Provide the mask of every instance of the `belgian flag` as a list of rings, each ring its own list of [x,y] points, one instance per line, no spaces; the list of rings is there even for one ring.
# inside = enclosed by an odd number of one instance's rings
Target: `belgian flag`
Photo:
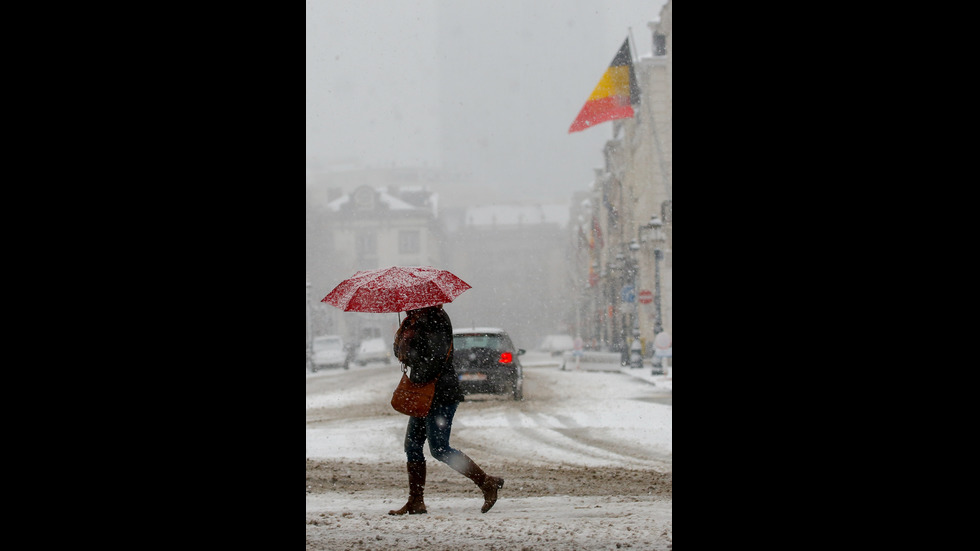
[[[569,133],[580,131],[600,123],[615,119],[630,118],[634,116],[633,106],[639,104],[640,95],[629,45],[628,36],[569,129]]]

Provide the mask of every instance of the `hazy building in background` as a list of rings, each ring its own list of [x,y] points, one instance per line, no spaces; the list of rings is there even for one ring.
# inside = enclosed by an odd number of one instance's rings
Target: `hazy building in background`
[[[493,205],[441,208],[439,195],[421,185],[406,184],[378,186],[360,185],[350,193],[326,193],[334,198],[323,206],[308,208],[307,273],[311,283],[313,334],[337,333],[352,341],[380,334],[386,338],[394,334],[398,319],[397,314],[349,313],[319,302],[334,286],[357,271],[397,265],[427,265],[449,270],[473,286],[446,308],[456,325],[500,326],[509,332],[518,346],[531,350],[546,333],[569,333],[575,306],[574,296],[569,293],[570,282],[575,276],[570,267],[567,233],[569,210],[566,204],[534,205]],[[369,171],[358,179],[385,180],[384,171]],[[409,178],[404,170],[390,170],[387,181]]]
[[[516,346],[532,350],[547,333],[569,333],[575,306],[574,296],[570,292],[574,272],[569,270],[571,253],[567,238],[569,211],[567,204],[533,205],[521,204],[446,209],[445,225],[451,238],[448,242],[448,261],[454,272],[474,286],[447,307],[455,327],[475,326],[498,326],[509,332]]]
[[[339,334],[352,342],[379,336],[386,338],[393,335],[398,323],[397,314],[385,314],[344,312],[335,307],[319,302],[336,284],[359,271],[398,265],[422,265],[441,266],[445,241],[439,220],[438,195],[420,186],[408,185],[375,187],[361,184],[348,194],[341,194],[323,207],[311,210],[309,226],[313,232],[307,236],[308,249],[307,272],[314,289],[313,334]]]
[[[306,264],[314,294],[319,293],[321,298],[330,291],[340,278],[344,278],[353,265],[342,265],[339,260],[332,256],[332,250],[326,245],[333,242],[333,238],[325,235],[331,228],[330,220],[337,211],[337,204],[327,207],[334,201],[358,188],[365,186],[400,193],[399,189],[413,190],[412,194],[427,193],[426,212],[432,211],[429,216],[438,217],[443,197],[437,192],[435,184],[451,176],[440,170],[417,167],[383,168],[361,168],[347,167],[347,169],[318,174],[312,179],[307,181],[306,191],[307,229],[307,249]]]

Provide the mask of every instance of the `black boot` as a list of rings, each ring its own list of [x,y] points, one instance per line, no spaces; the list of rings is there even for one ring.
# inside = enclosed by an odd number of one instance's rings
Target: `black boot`
[[[401,509],[389,511],[388,515],[421,514],[426,514],[427,512],[423,499],[423,495],[426,476],[426,464],[424,460],[420,462],[408,462],[407,467],[409,482],[409,498],[407,502]]]
[[[505,481],[501,478],[488,475],[465,454],[460,453],[458,460],[454,458],[453,462],[448,464],[462,474],[476,483],[483,493],[485,501],[480,512],[485,513],[492,508],[497,499],[497,490],[503,487]]]

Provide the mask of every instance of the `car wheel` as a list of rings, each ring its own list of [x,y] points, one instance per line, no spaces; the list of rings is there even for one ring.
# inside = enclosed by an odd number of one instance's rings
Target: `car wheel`
[[[513,392],[513,399],[516,401],[522,401],[523,399],[523,389],[522,385],[520,386],[515,386]]]
[[[317,371],[317,370],[316,366],[312,366],[312,373],[316,373]]]
[[[366,362],[364,361],[359,361],[358,360],[357,365],[362,366],[366,365]]]

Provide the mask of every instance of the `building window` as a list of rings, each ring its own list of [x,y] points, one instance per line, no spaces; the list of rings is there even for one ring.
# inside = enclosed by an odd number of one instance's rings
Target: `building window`
[[[375,197],[375,192],[370,188],[366,186],[362,186],[353,192],[353,202],[356,210],[373,210],[375,207],[374,203]]]
[[[666,36],[659,33],[654,33],[654,51],[656,56],[666,56]]]
[[[372,265],[377,259],[377,235],[373,232],[363,232],[356,235],[355,248],[356,257],[359,264],[367,266]]]
[[[412,230],[408,231],[399,231],[399,253],[404,254],[415,254],[420,252],[420,232],[417,230]]]

